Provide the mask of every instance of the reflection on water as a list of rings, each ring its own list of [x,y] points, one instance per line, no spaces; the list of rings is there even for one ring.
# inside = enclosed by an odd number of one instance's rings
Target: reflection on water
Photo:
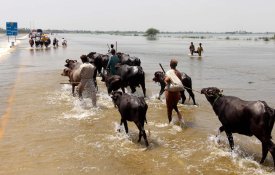
[[[188,49],[191,39],[174,37],[161,37],[157,40],[149,41],[145,37],[97,35],[80,34],[82,35],[64,34],[70,44],[66,49],[62,47],[43,49],[29,48],[27,40],[22,42],[15,51],[6,57],[0,65],[1,81],[1,99],[8,99],[11,87],[16,87],[16,95],[10,116],[5,129],[4,136],[0,141],[0,153],[1,157],[0,174],[166,174],[272,174],[273,161],[269,154],[263,166],[258,163],[261,157],[261,143],[254,137],[247,137],[234,134],[236,149],[231,153],[225,133],[215,138],[217,129],[221,126],[205,97],[195,92],[196,101],[200,104],[194,107],[191,100],[178,106],[185,119],[188,127],[182,128],[177,125],[169,125],[166,113],[164,96],[160,101],[156,99],[160,88],[157,84],[152,82],[154,72],[161,70],[158,63],[162,64],[167,71],[169,67],[169,60],[174,57],[178,59],[179,63],[178,68],[192,78],[193,88],[199,90],[203,87],[214,86],[224,89],[224,94],[238,96],[247,100],[265,99],[270,106],[275,106],[274,94],[274,43],[268,43],[243,40],[222,40],[214,37],[205,39],[192,38],[193,43],[203,42],[205,52],[201,58],[188,56]],[[114,43],[118,41],[118,50],[140,58],[146,75],[146,85],[148,92],[147,102],[149,106],[147,114],[148,123],[145,127],[150,147],[146,148],[143,140],[138,144],[138,130],[132,122],[128,122],[129,128],[129,134],[125,133],[123,127],[119,126],[120,116],[107,93],[105,86],[99,79],[98,108],[91,108],[90,98],[81,102],[71,94],[71,86],[59,84],[68,81],[67,77],[60,76],[67,58],[80,60],[80,55],[95,51],[101,53],[107,53],[106,43]],[[0,102],[1,116],[6,107],[6,100]],[[138,88],[136,94],[142,96],[142,90]]]

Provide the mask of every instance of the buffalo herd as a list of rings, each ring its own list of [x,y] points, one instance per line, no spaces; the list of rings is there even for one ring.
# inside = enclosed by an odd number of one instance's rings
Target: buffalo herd
[[[116,66],[116,75],[110,75],[107,70],[107,66],[110,56],[109,54],[102,54],[94,52],[90,52],[87,56],[90,62],[96,67],[94,79],[96,84],[96,79],[97,73],[102,77],[102,81],[105,82],[108,94],[110,95],[121,116],[121,126],[123,123],[127,134],[128,132],[128,128],[127,121],[131,121],[135,123],[139,130],[139,142],[143,136],[146,146],[149,146],[146,134],[144,128],[144,122],[147,122],[146,117],[148,106],[145,101],[146,94],[145,77],[145,73],[141,65],[140,59],[136,57],[132,57],[128,54],[118,52],[119,63]],[[220,132],[226,131],[225,132],[228,138],[229,144],[232,150],[234,147],[234,143],[232,133],[237,133],[248,136],[255,136],[262,142],[262,158],[260,163],[263,163],[266,157],[268,152],[270,152],[273,158],[274,166],[275,168],[275,146],[271,140],[271,134],[273,127],[275,118],[275,113],[274,109],[270,107],[263,101],[245,101],[233,96],[226,96],[222,94],[222,90],[214,87],[210,87],[201,89],[201,94],[204,94],[206,98],[209,102],[222,125],[219,129]],[[74,96],[75,87],[79,85],[80,79],[79,68],[81,64],[75,60],[67,59],[66,61],[65,68],[61,75],[69,77],[69,82],[72,86],[72,92]],[[195,96],[192,89],[192,79],[186,74],[182,72],[182,83],[192,100],[194,105],[196,105]],[[160,84],[160,90],[158,98],[159,100],[165,89],[164,76],[165,78],[165,73],[157,70],[154,74],[153,81]],[[144,97],[137,97],[136,95],[125,93],[125,88],[130,87],[132,93],[136,92],[136,87],[141,87]],[[184,91],[181,91],[182,105],[186,99]]]

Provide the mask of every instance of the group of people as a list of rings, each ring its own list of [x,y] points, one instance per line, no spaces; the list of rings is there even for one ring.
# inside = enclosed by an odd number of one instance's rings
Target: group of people
[[[56,38],[54,38],[53,41],[53,45],[54,47],[58,47],[59,46],[58,42],[59,44],[59,40]],[[67,39],[66,41],[63,37],[62,39],[62,43],[61,41],[62,45],[63,46],[67,46]]]
[[[181,73],[176,69],[178,62],[176,59],[171,59],[170,63],[170,67],[171,69],[166,72],[165,81],[167,88],[165,88],[165,92],[167,111],[168,118],[169,122],[172,122],[172,111],[175,110],[177,114],[180,124],[184,124],[185,123],[183,118],[181,114],[178,109],[177,105],[181,97],[180,91],[182,91],[184,87],[181,82],[181,77],[182,79]],[[81,59],[83,64],[81,65],[80,70],[80,76],[81,80],[79,86],[78,85],[79,91],[79,96],[81,100],[82,98],[82,93],[84,89],[88,91],[91,95],[92,102],[93,106],[96,106],[96,89],[94,80],[95,76],[96,67],[92,64],[90,63],[88,58],[85,54],[80,57]],[[116,75],[116,71],[115,67],[119,60],[118,56],[116,55],[116,51],[113,47],[113,45],[111,45],[111,50],[108,51],[112,54],[111,55],[107,67],[108,73],[111,75]]]
[[[203,48],[201,43],[199,43],[199,47],[198,47],[196,51],[195,49],[195,47],[192,41],[191,44],[189,48],[191,56],[192,54],[192,57],[194,53],[198,53],[198,54],[200,57],[203,51]]]
[[[80,58],[83,64],[80,67],[80,76],[81,80],[79,85],[78,88],[79,98],[81,99],[83,98],[82,95],[84,89],[85,89],[90,93],[92,101],[93,106],[95,107],[96,105],[96,88],[94,80],[95,76],[96,68],[93,64],[90,63],[88,58],[86,55],[82,55]],[[108,50],[111,54],[107,67],[107,71],[108,70],[110,75],[115,75],[116,73],[115,66],[119,61],[119,59],[114,48],[113,49],[114,45],[112,43],[111,46],[111,50]]]

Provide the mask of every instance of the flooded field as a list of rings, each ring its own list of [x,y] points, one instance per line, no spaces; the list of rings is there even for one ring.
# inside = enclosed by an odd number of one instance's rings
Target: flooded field
[[[154,71],[160,71],[159,62],[167,70],[171,58],[175,58],[179,61],[178,69],[191,77],[194,89],[200,91],[201,88],[213,86],[223,89],[225,95],[234,95],[246,100],[265,100],[271,107],[275,107],[275,41],[268,42],[243,39],[247,36],[240,36],[238,40],[225,40],[226,36],[217,36],[201,38],[172,37],[164,36],[152,41],[140,36],[93,35],[85,34],[63,34],[56,37],[65,37],[68,42],[68,47],[33,49],[29,47],[27,39],[22,39],[15,49],[1,50],[6,53],[0,55],[0,119],[1,123],[0,138],[0,174],[26,174],[30,175],[43,174],[118,174],[122,175],[135,174],[247,174],[274,174],[272,157],[269,153],[264,165],[259,164],[261,156],[261,143],[254,137],[246,137],[234,133],[235,150],[231,153],[225,133],[221,134],[218,140],[215,136],[221,124],[203,95],[194,93],[199,106],[193,106],[191,100],[178,106],[187,124],[185,128],[168,124],[164,97],[160,100],[156,100],[160,86],[152,81]],[[142,66],[146,74],[147,102],[149,106],[147,114],[148,123],[145,128],[150,146],[146,148],[144,142],[138,143],[138,130],[133,123],[129,123],[129,135],[119,131],[120,115],[109,97],[105,86],[98,77],[99,88],[97,108],[91,108],[91,101],[86,97],[82,103],[78,98],[71,95],[71,86],[59,83],[68,82],[68,78],[60,76],[67,58],[80,60],[79,56],[93,51],[101,53],[106,53],[108,49],[107,44],[117,42],[117,50],[140,58]],[[205,50],[202,57],[190,57],[188,48],[191,40],[197,48],[200,41]],[[139,88],[135,94],[142,97],[142,92]],[[175,118],[177,113],[172,113]],[[4,40],[5,36],[0,36]]]

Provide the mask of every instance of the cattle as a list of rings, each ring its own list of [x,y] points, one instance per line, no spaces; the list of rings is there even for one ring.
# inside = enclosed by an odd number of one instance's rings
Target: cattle
[[[272,108],[268,106],[266,102],[262,101],[245,101],[237,97],[232,96],[228,96],[222,95],[222,91],[215,87],[211,87],[207,88],[202,88],[201,93],[205,95],[206,98],[213,108],[214,112],[218,117],[222,125],[219,129],[219,133],[225,131],[229,141],[230,146],[233,151],[234,147],[234,143],[232,133],[237,133],[248,136],[256,136],[262,143],[262,157],[260,163],[263,163],[266,158],[268,151],[270,152],[273,158],[274,166],[275,168],[275,146],[271,140],[271,133],[273,128],[274,122],[275,112]]]
[[[121,64],[126,64],[130,66],[140,66],[141,64],[141,62],[139,58],[135,57],[130,57],[130,56],[129,54],[125,54],[125,53],[118,52],[117,55],[119,59]]]
[[[140,84],[141,85],[143,92],[144,96],[146,96],[145,79],[145,74],[141,66],[133,66],[117,64],[116,67],[116,74],[120,76],[124,87],[130,86],[130,87],[133,94],[136,90],[136,86],[137,88]]]
[[[135,123],[139,130],[139,137],[138,142],[142,141],[141,140],[142,135],[143,136],[146,146],[148,147],[149,145],[144,127],[144,122],[148,123],[147,122],[146,118],[146,114],[148,107],[143,97],[139,97],[116,91],[114,93],[113,91],[111,97],[120,114],[121,114],[121,121],[120,125],[124,124],[125,130],[127,134],[128,132],[128,128],[127,121],[131,121]]]
[[[79,84],[81,80],[80,75],[80,66],[82,63],[76,61],[78,60],[67,59],[65,62],[67,63],[64,66],[66,67],[61,74],[63,76],[68,76],[69,78],[69,82],[71,83],[72,87],[72,93],[74,96],[75,88]],[[94,76],[94,82],[97,89],[96,74],[97,76],[96,70]]]
[[[196,105],[195,98],[195,96],[192,90],[192,82],[191,77],[184,73],[182,73],[182,83],[186,90],[189,94],[193,101],[193,104]],[[160,83],[161,88],[159,94],[158,99],[160,99],[160,98],[163,93],[165,89],[166,84],[165,84],[164,80],[165,76],[163,72],[159,71],[156,71],[154,75],[153,81],[156,82]],[[181,91],[182,104],[184,104],[186,97],[184,91]]]
[[[90,63],[94,64],[96,67],[99,74],[102,74],[102,69],[103,67],[103,71],[107,69],[107,65],[109,60],[109,55],[105,55],[94,52],[90,52],[87,56],[90,60]]]
[[[105,84],[107,88],[108,93],[110,96],[110,93],[117,90],[121,88],[122,92],[125,93],[125,92],[122,81],[121,82],[121,77],[117,75],[112,75],[102,74],[102,81],[106,83]]]
[[[72,87],[72,94],[74,95],[76,85],[77,87],[81,79],[80,76],[80,67],[81,63],[78,62],[73,60],[66,60],[67,64],[65,64],[65,68],[66,67],[63,71],[61,75],[64,76],[68,76],[69,78],[69,82],[71,83]]]

